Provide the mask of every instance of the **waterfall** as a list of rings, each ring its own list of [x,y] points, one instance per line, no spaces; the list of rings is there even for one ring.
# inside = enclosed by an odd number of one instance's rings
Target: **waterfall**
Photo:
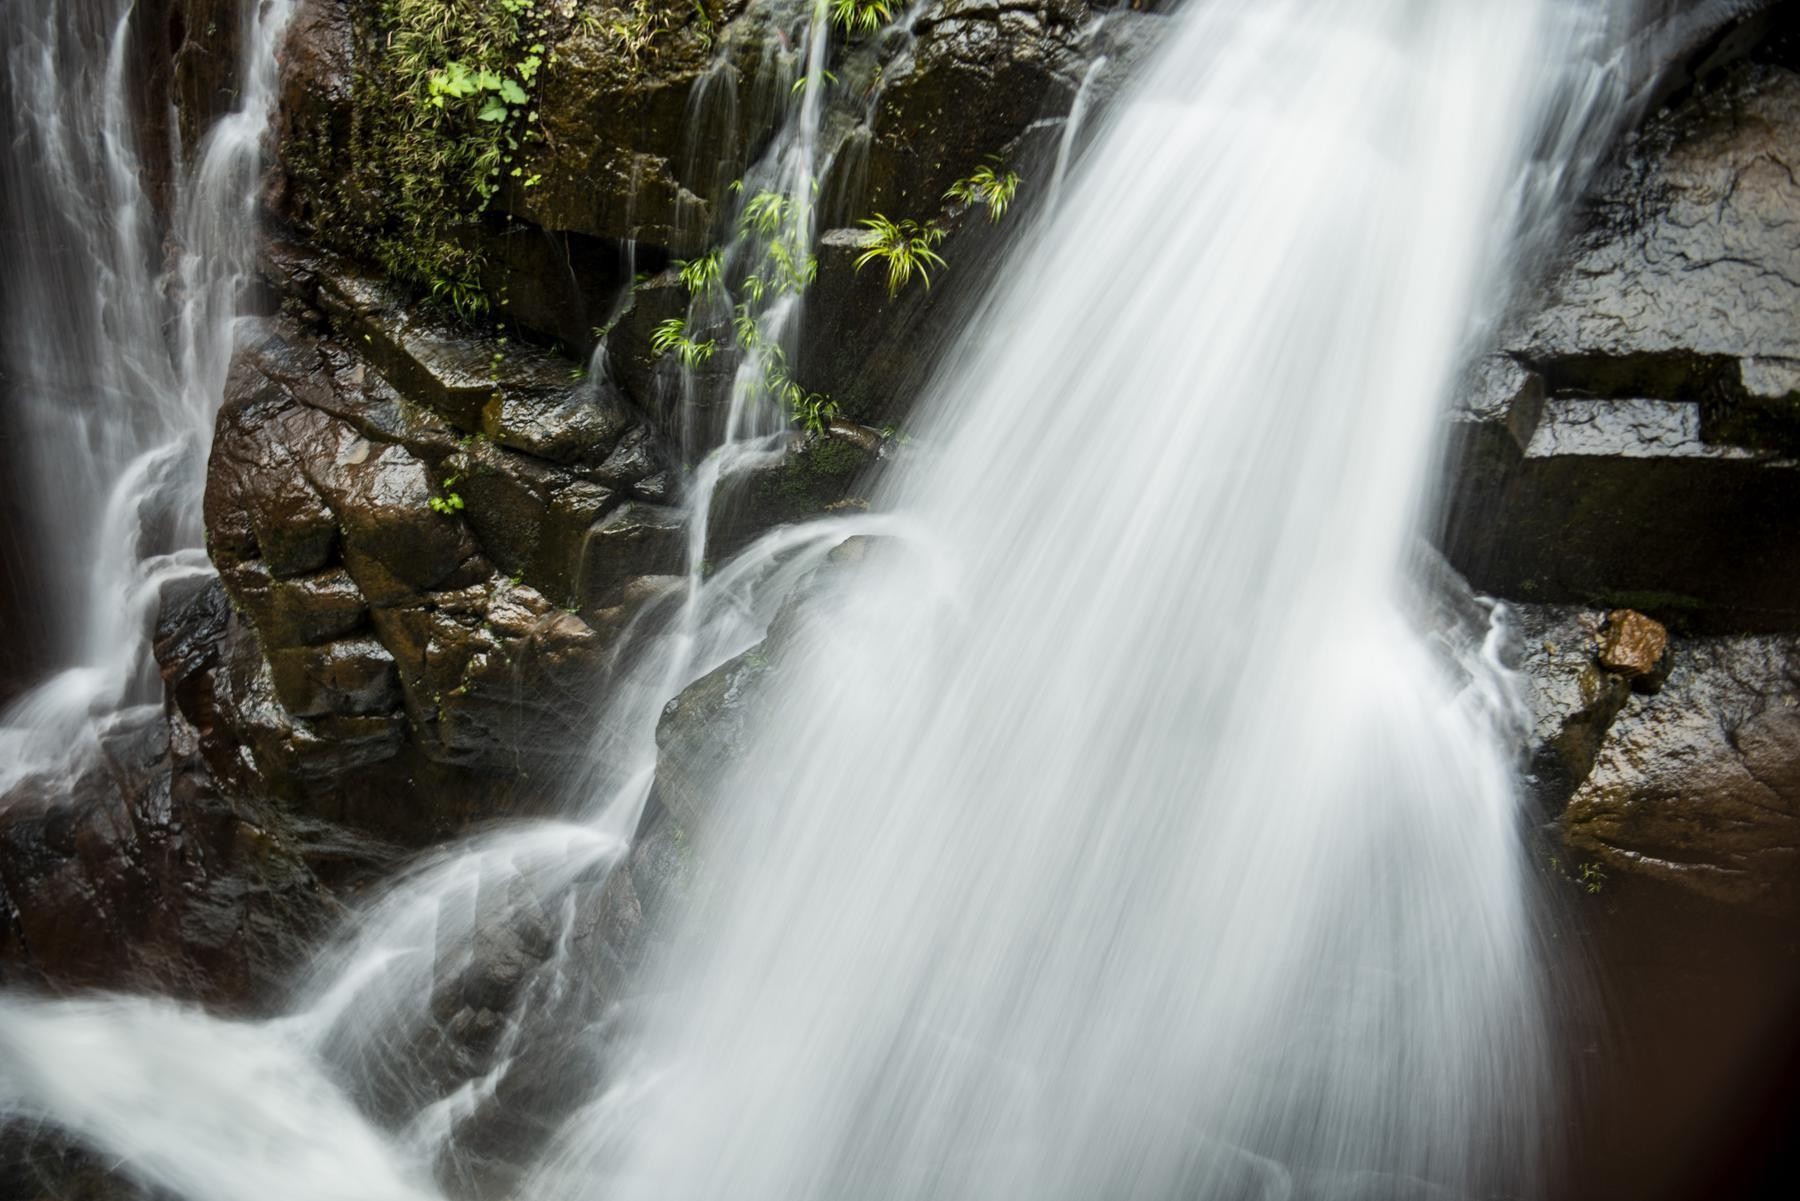
[[[143,112],[139,38],[163,32],[142,29],[132,0],[17,0],[3,14],[10,154],[3,195],[18,224],[7,284],[4,352],[14,418],[21,425],[16,462],[29,473],[32,558],[42,571],[38,609],[52,616],[49,655],[54,671],[0,714],[0,792],[18,776],[82,757],[121,710],[161,699],[148,639],[163,585],[210,569],[202,545],[200,502],[213,417],[223,392],[239,298],[253,268],[263,140],[275,100],[277,50],[293,0],[244,0],[236,107],[213,124],[184,172],[180,146],[173,146],[166,226],[145,178],[157,165],[137,143]]]
[[[1548,1118],[1537,956],[1509,742],[1519,718],[1514,683],[1497,661],[1502,615],[1472,631],[1438,622],[1414,557],[1442,407],[1507,282],[1604,122],[1606,20],[1577,0],[1197,0],[1176,16],[1146,73],[1066,146],[1056,202],[1008,260],[921,404],[913,452],[888,470],[871,514],[778,529],[708,573],[704,530],[713,487],[775,445],[785,426],[738,379],[717,449],[694,471],[688,579],[667,619],[635,631],[598,723],[591,796],[562,822],[517,822],[432,856],[390,886],[316,963],[285,1018],[241,1024],[139,998],[56,1003],[0,998],[0,1113],[55,1125],[113,1155],[133,1177],[186,1198],[435,1197],[460,1125],[519,1064],[591,1063],[591,1092],[504,1195],[672,1199],[1442,1198],[1533,1192]],[[690,832],[706,883],[634,991],[647,999],[625,1025],[584,1007],[567,986],[577,902],[626,857],[652,782],[656,715],[675,690],[761,641],[786,605],[748,752],[705,781],[711,818]],[[146,311],[136,357],[101,394],[145,407],[115,457],[140,466],[119,512],[181,505],[229,350],[230,302],[248,260],[254,154],[270,98],[247,84],[242,109],[215,129],[182,196],[179,308]],[[473,959],[486,914],[524,892],[546,914],[549,966],[503,1015],[492,1063],[445,1091],[428,1069],[434,980]],[[776,240],[809,247],[825,36],[815,0],[799,104],[746,185],[789,199]],[[136,251],[95,250],[80,262],[151,265],[141,193],[122,183],[101,228]],[[140,540],[111,594],[199,562]],[[106,371],[118,316],[79,308],[83,370]],[[81,719],[126,693],[142,641],[81,694]],[[277,1],[248,38],[246,81],[259,77],[286,10]],[[791,338],[798,305],[780,297],[752,314],[775,345]],[[816,570],[852,535],[862,562]],[[36,31],[49,44],[62,34],[46,5]]]
[[[698,850],[709,885],[657,969],[657,1006],[633,1064],[569,1124],[533,1195],[801,1201],[830,1198],[1436,1197],[1533,1191],[1545,1114],[1536,951],[1509,744],[1513,688],[1479,644],[1446,658],[1423,630],[1410,565],[1442,406],[1517,243],[1505,233],[1536,211],[1529,157],[1586,76],[1566,68],[1593,33],[1579,5],[1215,0],[1177,15],[1166,48],[1070,179],[1065,202],[1003,271],[927,400],[918,438],[935,449],[887,482],[875,505],[908,518],[785,644],[747,756],[719,771]]]

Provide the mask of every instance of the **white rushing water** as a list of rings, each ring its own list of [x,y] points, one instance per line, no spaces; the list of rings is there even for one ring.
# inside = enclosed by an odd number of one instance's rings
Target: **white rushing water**
[[[138,1178],[192,1199],[432,1196],[460,1124],[491,1100],[528,1043],[595,1048],[592,1090],[506,1196],[621,1199],[1382,1198],[1530,1195],[1547,1116],[1536,952],[1510,757],[1516,700],[1489,643],[1433,628],[1412,563],[1442,408],[1536,223],[1578,170],[1604,99],[1605,6],[1546,0],[1207,0],[1177,13],[1145,75],[1094,126],[1089,154],[1058,166],[1058,202],[1005,265],[917,414],[913,451],[885,475],[875,515],[774,531],[709,574],[703,514],[719,481],[764,459],[782,439],[783,413],[734,387],[719,449],[695,468],[688,582],[621,660],[595,740],[592,802],[563,821],[508,826],[441,853],[398,880],[314,966],[286,1019],[236,1024],[148,1001],[0,1002],[0,1110],[70,1130]],[[849,534],[874,534],[860,568],[832,571],[776,646],[748,753],[708,783],[710,818],[691,832],[704,886],[641,980],[631,1023],[570,1003],[577,901],[624,858],[649,792],[656,714],[681,686],[759,640],[784,602]],[[476,955],[495,899],[525,895],[548,916],[549,970],[513,998],[490,1065],[445,1085],[424,1063],[437,981]],[[788,198],[781,229],[732,253],[811,245],[825,38],[795,41],[806,75],[784,130],[745,185]],[[778,295],[754,313],[771,342],[791,345],[800,299]]]
[[[921,435],[938,449],[878,497],[921,531],[858,577],[786,654],[751,754],[715,782],[717,815],[700,836],[710,889],[661,965],[663,994],[635,1070],[566,1131],[564,1157],[541,1182],[548,1195],[678,1198],[1094,1198],[1478,1195],[1532,1183],[1542,1066],[1531,919],[1498,679],[1461,680],[1435,658],[1406,600],[1410,545],[1427,492],[1438,417],[1472,336],[1471,315],[1499,288],[1529,151],[1563,86],[1581,12],[1550,4],[1258,1],[1195,5],[1069,183],[1066,203],[1009,265],[929,401]]]
[[[232,327],[255,254],[263,143],[275,97],[276,52],[293,0],[243,0],[236,106],[212,125],[187,171],[173,170],[166,231],[147,188],[140,74],[162,29],[139,30],[129,0],[10,0],[0,19],[11,103],[5,200],[23,232],[9,265],[5,354],[19,429],[17,462],[30,473],[31,558],[42,579],[34,591],[51,622],[51,675],[0,713],[0,791],[24,773],[80,761],[120,710],[160,698],[148,641],[162,587],[177,578],[211,571],[202,544],[200,504],[206,457],[232,347]]]

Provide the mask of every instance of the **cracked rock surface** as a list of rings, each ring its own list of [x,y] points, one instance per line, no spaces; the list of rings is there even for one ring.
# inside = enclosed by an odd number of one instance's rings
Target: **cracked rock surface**
[[[1568,846],[1614,869],[1672,882],[1712,899],[1775,913],[1792,912],[1800,898],[1800,637],[1702,638],[1677,647],[1668,684],[1655,696],[1632,696],[1616,718],[1590,773],[1570,800],[1563,822]]]
[[[1604,395],[1703,400],[1720,440],[1789,441],[1800,415],[1800,298],[1800,140],[1800,75],[1771,65],[1750,65],[1728,87],[1707,95],[1642,134],[1618,184],[1603,194],[1588,232],[1517,341],[1519,355],[1543,369],[1553,388],[1564,386]],[[1723,400],[1750,412],[1725,414]]]

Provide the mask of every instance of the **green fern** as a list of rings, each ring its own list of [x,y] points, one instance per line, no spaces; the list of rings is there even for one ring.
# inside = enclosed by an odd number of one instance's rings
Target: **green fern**
[[[879,213],[860,222],[874,233],[874,239],[854,262],[854,269],[859,272],[870,263],[880,262],[885,265],[887,290],[890,299],[917,274],[928,290],[930,286],[930,268],[944,268],[947,264],[934,248],[944,237],[944,231],[934,223],[919,224],[909,219],[894,222]]]
[[[991,221],[998,222],[1005,213],[1015,197],[1020,181],[1019,175],[1012,170],[1000,171],[989,164],[977,168],[968,176],[953,183],[945,194],[945,198],[969,205],[985,205]]]
[[[790,88],[790,95],[799,94],[813,78],[810,74],[800,76]],[[835,85],[839,82],[837,76],[828,69],[821,72],[823,84]]]
[[[674,316],[662,322],[653,330],[650,343],[653,354],[659,359],[673,352],[685,367],[693,368],[703,364],[712,358],[719,348],[715,339],[699,341],[687,336],[685,319]]]
[[[681,279],[691,293],[700,293],[719,283],[722,267],[722,250],[715,248],[697,259],[677,261],[676,265]]]
[[[872,33],[888,23],[892,17],[891,0],[833,0],[832,22],[847,33]]]
[[[740,219],[740,230],[743,237],[755,232],[766,237],[775,235],[786,221],[792,209],[792,201],[784,194],[768,190],[756,192],[746,204]]]

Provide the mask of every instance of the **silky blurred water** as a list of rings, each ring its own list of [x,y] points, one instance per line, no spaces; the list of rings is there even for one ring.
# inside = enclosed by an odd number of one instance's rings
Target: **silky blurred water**
[[[1479,654],[1448,671],[1403,598],[1441,410],[1489,299],[1505,288],[1512,233],[1536,199],[1528,156],[1585,75],[1568,67],[1601,31],[1581,6],[1260,1],[1193,5],[1068,183],[1065,203],[1009,263],[929,397],[918,436],[934,448],[875,500],[910,516],[914,537],[883,548],[786,650],[750,755],[715,780],[715,816],[699,836],[711,886],[659,967],[663,998],[624,1089],[634,1098],[575,1119],[539,1185],[548,1195],[680,1198],[1477,1196],[1532,1187],[1546,1115],[1536,955],[1509,752],[1510,688]]]
[[[160,700],[160,682],[149,653],[150,632],[164,585],[209,572],[200,513],[206,458],[233,345],[232,329],[253,267],[264,140],[275,99],[276,52],[292,12],[293,0],[244,0],[235,103],[188,154],[172,146],[166,214],[159,214],[149,180],[160,169],[136,135],[145,119],[140,60],[152,53],[131,0],[9,0],[0,19],[9,104],[4,115],[9,151],[0,162],[0,192],[21,234],[9,250],[3,346],[15,428],[13,462],[24,474],[35,596],[50,625],[49,675],[0,712],[0,793],[24,774],[78,768],[121,712]]]
[[[0,1002],[0,1110],[63,1128],[115,1157],[125,1172],[189,1198],[430,1196],[459,1122],[493,1100],[498,1072],[532,1041],[607,1049],[583,1099],[507,1195],[536,1198],[1404,1198],[1532,1195],[1550,1113],[1539,963],[1511,761],[1521,713],[1486,613],[1446,624],[1414,566],[1442,414],[1456,377],[1606,126],[1615,12],[1570,0],[1209,0],[1175,13],[1151,65],[1056,168],[1058,202],[1022,235],[926,394],[868,515],[776,531],[707,572],[706,503],[721,480],[765,460],[782,439],[782,416],[734,388],[719,447],[694,470],[689,576],[610,681],[587,794],[563,821],[504,826],[440,853],[395,881],[312,967],[285,1019],[235,1024],[150,1001]],[[688,831],[702,884],[632,991],[641,1003],[626,1026],[566,1005],[573,897],[618,867],[649,795],[660,706],[687,682],[755,643],[794,594],[807,597],[764,653],[773,666],[745,752],[705,783],[707,818]],[[476,955],[487,900],[521,890],[552,915],[550,966],[504,1015],[495,1072],[444,1083],[414,1057],[436,980]],[[804,85],[755,180],[803,202],[818,164],[818,84]],[[759,315],[777,340],[799,327],[800,304],[783,299]],[[814,571],[850,535],[867,535],[859,565]],[[780,236],[811,243],[810,216],[799,203]],[[825,49],[817,36],[795,43],[816,79]]]

